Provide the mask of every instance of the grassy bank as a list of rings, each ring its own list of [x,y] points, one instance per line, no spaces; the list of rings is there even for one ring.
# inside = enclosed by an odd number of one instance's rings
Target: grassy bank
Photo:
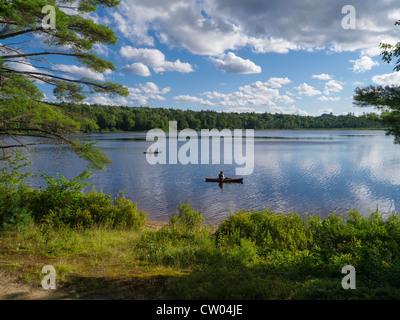
[[[316,217],[303,218],[295,214],[283,215],[268,211],[258,212],[237,212],[229,217],[216,229],[204,226],[200,214],[187,205],[182,205],[169,224],[157,227],[148,224],[139,230],[118,230],[107,228],[93,228],[82,230],[33,225],[23,232],[2,232],[1,237],[1,269],[16,275],[35,286],[39,286],[42,278],[41,268],[45,265],[52,265],[56,268],[58,286],[69,293],[70,298],[141,299],[398,299],[400,284],[400,218],[395,214],[384,220],[376,212],[365,218],[353,211],[345,218],[333,215],[323,220]],[[356,290],[346,290],[342,289],[342,268],[346,265],[353,265],[356,271]]]

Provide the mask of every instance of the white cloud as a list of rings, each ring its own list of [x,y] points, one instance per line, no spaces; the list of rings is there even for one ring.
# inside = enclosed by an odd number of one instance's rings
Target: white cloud
[[[292,98],[287,95],[281,95],[278,89],[273,87],[285,85],[291,82],[288,78],[272,78],[265,82],[258,81],[238,88],[238,90],[230,93],[223,93],[215,91],[203,92],[200,96],[204,96],[206,99],[194,96],[185,95],[177,96],[173,99],[178,102],[198,103],[211,106],[221,106],[229,108],[239,108],[237,107],[250,108],[253,106],[267,106],[272,107],[276,106],[276,103],[283,103],[287,104],[295,102]]]
[[[128,99],[120,96],[111,98],[107,96],[103,95],[105,94],[96,93],[87,98],[83,103],[90,104],[108,105],[113,106],[120,106],[124,105],[126,106],[129,104]]]
[[[57,71],[63,72],[66,76],[67,77],[72,76],[73,79],[76,75],[76,77],[85,78],[89,78],[95,80],[104,81],[106,80],[105,75],[108,75],[112,73],[112,71],[108,70],[102,74],[102,73],[95,72],[85,67],[79,67],[75,65],[55,64],[52,68],[52,70]]]
[[[269,109],[271,113],[291,114],[296,115],[307,116],[311,115],[309,113],[294,106],[288,107],[280,107],[276,106],[278,107],[270,107]]]
[[[187,95],[182,95],[178,96],[175,96],[174,99],[177,102],[183,102],[194,103],[198,103],[202,105],[212,106],[216,105],[215,104],[207,100],[193,96]]]
[[[303,83],[303,84],[295,88],[298,92],[300,95],[311,96],[320,95],[321,93],[320,91],[315,89],[314,87],[310,86],[305,83]]]
[[[384,86],[389,85],[400,85],[400,72],[392,72],[394,73],[379,75],[375,75],[377,76],[372,77],[372,81],[377,84],[380,85]]]
[[[284,85],[292,83],[291,82],[291,80],[286,77],[287,78],[271,78],[264,84],[272,88],[281,88],[283,84]]]
[[[269,53],[273,52],[274,53],[287,54],[291,50],[300,50],[301,46],[297,45],[294,43],[281,38],[266,38],[264,37],[260,38],[250,37],[247,41],[247,45],[251,46],[255,53]]]
[[[335,80],[330,80],[330,81],[326,83],[324,93],[325,95],[329,95],[333,92],[339,92],[343,90],[343,87],[340,82],[339,82]]]
[[[295,100],[290,97],[286,95],[281,95],[283,96],[278,96],[276,99],[277,102],[287,104],[291,104],[295,102]]]
[[[167,71],[176,72],[187,73],[194,72],[193,67],[188,63],[182,63],[179,59],[174,62],[167,61],[164,54],[160,51],[156,49],[138,48],[140,49],[129,46],[123,46],[120,50],[120,54],[125,58],[129,60],[136,61],[145,65],[153,68],[154,72],[158,73],[162,73]]]
[[[12,62],[8,62],[7,64],[9,68],[16,71],[25,72],[39,72],[39,70],[30,63],[24,60],[19,60],[21,61]]]
[[[320,80],[325,80],[323,81],[331,80],[332,78],[332,76],[328,74],[321,74],[317,75],[313,75],[312,78]]]
[[[212,60],[218,70],[227,73],[252,74],[261,73],[262,70],[260,66],[258,66],[248,59],[245,60],[231,52],[227,52],[229,53],[223,55],[218,58],[212,58]]]
[[[129,88],[129,100],[134,103],[138,103],[142,105],[146,105],[149,100],[165,101],[167,99],[163,96],[170,92],[171,88],[168,87],[161,89],[153,82],[148,82],[144,84],[140,84],[135,88]]]
[[[202,15],[202,6],[205,4],[195,1],[169,0],[164,1],[130,0],[125,0],[118,8],[118,12],[113,16],[116,27],[126,38],[140,45],[154,46],[156,40],[149,34],[156,34],[160,42],[167,45],[185,49],[192,53],[202,55],[217,56],[223,54],[227,51],[236,49],[242,47],[246,44],[247,37],[231,22],[216,17],[212,19],[206,18]]]
[[[95,103],[105,105],[124,105],[128,106],[139,105],[147,105],[149,101],[153,100],[156,101],[166,101],[165,95],[170,92],[171,88],[169,87],[163,88],[159,88],[155,83],[151,82],[146,82],[148,83],[140,84],[136,87],[132,87],[128,88],[129,92],[129,97],[123,97],[119,96],[111,98],[102,94],[95,94],[89,97],[85,102],[88,103]]]
[[[121,69],[127,74],[135,74],[140,76],[147,77],[151,76],[151,73],[148,67],[142,63],[134,63],[130,65],[127,65]]]
[[[379,66],[379,63],[371,59],[370,57],[366,56],[362,56],[360,59],[356,60],[350,60],[354,65],[352,69],[355,73],[361,73],[370,70],[375,66]]]
[[[321,96],[323,97],[319,97],[318,100],[321,101],[338,101],[342,98],[338,97],[331,97]]]
[[[261,113],[261,111],[257,111],[255,108],[243,107],[232,107],[225,110],[224,111],[224,112],[229,113]]]
[[[94,50],[97,55],[102,55],[108,57],[110,53],[110,50],[106,45],[102,44],[95,44],[94,46]]]
[[[311,51],[327,48],[334,52],[349,51],[361,51],[367,55],[378,54],[379,43],[383,42],[396,43],[397,36],[394,21],[393,0],[380,1],[372,0],[365,0],[357,12],[357,32],[344,32],[340,25],[343,17],[341,10],[345,3],[342,5],[334,1],[309,1],[287,0],[283,6],[282,0],[256,1],[238,0],[234,1],[224,0],[162,0],[124,0],[117,10],[113,11],[112,18],[116,30],[136,45],[147,46],[154,46],[157,41],[170,46],[187,49],[191,53],[210,56],[216,56],[248,46],[256,53],[264,53],[269,52],[286,53],[292,50],[304,50]]]

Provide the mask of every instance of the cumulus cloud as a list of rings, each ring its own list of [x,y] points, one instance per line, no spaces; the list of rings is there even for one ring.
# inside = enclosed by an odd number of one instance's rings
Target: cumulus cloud
[[[321,74],[317,75],[313,75],[312,78],[320,80],[325,80],[323,81],[331,80],[332,78],[332,76],[328,74]]]
[[[254,105],[258,107],[263,106],[274,107],[278,103],[290,104],[295,101],[287,95],[282,95],[276,87],[280,87],[291,82],[288,78],[270,78],[268,81],[264,82],[259,81],[240,87],[235,92],[225,93],[214,91],[210,91],[200,94],[200,97],[185,95],[177,96],[173,99],[178,102],[183,102],[194,103],[211,106],[220,106],[228,108],[226,109],[237,108],[252,108]]]
[[[284,95],[276,97],[276,101],[280,103],[289,104],[291,104],[295,102],[295,100],[290,97],[286,95]]]
[[[289,114],[305,116],[310,116],[310,114],[309,113],[294,106],[288,107],[280,107],[276,106],[278,107],[270,107],[269,109],[271,113]]]
[[[121,69],[127,74],[135,74],[140,76],[147,77],[151,76],[151,73],[148,67],[142,63],[134,63],[130,65],[127,65]]]
[[[106,80],[105,75],[109,75],[113,72],[111,70],[107,70],[104,74],[95,72],[85,67],[81,67],[74,65],[57,64],[52,67],[52,70],[61,72],[65,74],[65,77],[74,79],[72,78],[76,77],[83,78],[89,78],[95,80],[101,81],[105,81]]]
[[[175,96],[174,99],[176,102],[180,102],[197,103],[203,105],[210,106],[214,106],[215,104],[209,101],[198,97],[187,95],[181,95],[179,96]]]
[[[89,104],[107,105],[114,106],[121,106],[126,105],[126,107],[129,103],[127,98],[121,97],[120,96],[111,98],[100,93],[96,93],[88,97],[84,102],[84,103]]]
[[[296,51],[302,49],[302,46],[290,41],[281,38],[265,37],[258,37],[260,38],[252,37],[247,38],[247,45],[253,48],[254,53],[269,53],[273,52],[274,53],[287,54],[291,49]]]
[[[338,101],[342,98],[338,97],[331,97],[321,96],[323,97],[319,97],[318,100],[321,101]]]
[[[330,80],[330,81],[326,83],[324,93],[325,95],[329,95],[333,92],[339,92],[343,90],[343,87],[340,82],[339,82],[335,80]]]
[[[280,88],[283,86],[281,85],[286,85],[291,83],[291,80],[286,77],[287,78],[271,78],[264,84],[267,86],[273,88]]]
[[[25,72],[39,72],[39,70],[30,63],[24,60],[19,60],[21,61],[9,62],[8,61],[7,66],[11,69],[16,71]]]
[[[108,57],[110,53],[110,50],[106,45],[102,44],[95,44],[94,46],[94,50],[97,55],[102,55]]]
[[[219,58],[212,58],[212,60],[218,70],[227,73],[252,74],[261,73],[262,70],[260,66],[258,66],[248,59],[245,60],[231,52],[226,53],[228,54],[223,55]]]
[[[229,113],[261,113],[261,111],[257,111],[255,108],[243,107],[231,107],[225,110],[224,111],[224,112]]]
[[[320,95],[321,93],[321,91],[317,90],[313,87],[308,85],[309,84],[304,83],[301,85],[294,88],[297,90],[300,95],[311,96]]]
[[[168,71],[174,72],[187,73],[194,72],[193,67],[188,63],[182,63],[179,59],[174,62],[167,61],[165,55],[160,51],[156,49],[139,48],[135,48],[130,46],[123,46],[120,50],[121,56],[129,60],[136,61],[142,64],[153,68],[154,72],[158,73],[162,73]]]
[[[113,11],[111,18],[115,28],[126,38],[141,46],[154,46],[157,41],[167,45],[185,49],[194,54],[217,56],[245,47],[250,47],[254,52],[261,53],[271,52],[286,53],[292,50],[316,50],[325,47],[334,52],[347,51],[361,51],[367,55],[379,55],[378,45],[382,42],[396,43],[397,38],[394,23],[397,19],[393,13],[393,0],[382,1],[364,0],[361,6],[357,6],[357,32],[344,32],[340,24],[343,18],[342,9],[348,3],[344,0],[323,2],[319,1],[277,0],[264,1],[260,0],[249,1],[245,0],[204,0],[200,1],[192,0],[124,0],[117,10]]]
[[[370,57],[366,56],[362,56],[360,59],[356,60],[350,60],[354,65],[352,69],[355,73],[361,73],[370,70],[375,66],[379,66],[379,63],[371,59]]]
[[[400,72],[394,72],[392,73],[380,75],[377,75],[373,77],[372,76],[372,81],[377,84],[380,85],[384,86],[389,85],[400,85]]]
[[[147,82],[138,85],[137,87],[132,87],[128,88],[129,92],[129,97],[123,97],[119,96],[111,98],[102,94],[98,93],[91,96],[84,101],[87,103],[106,105],[124,105],[128,106],[139,105],[147,105],[149,101],[166,101],[165,95],[171,91],[170,87],[163,88],[159,88],[155,83],[151,82]]]

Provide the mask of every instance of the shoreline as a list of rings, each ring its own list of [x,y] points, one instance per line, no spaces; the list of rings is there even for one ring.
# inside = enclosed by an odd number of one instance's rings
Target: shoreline
[[[273,128],[271,129],[251,129],[255,131],[255,132],[262,131],[315,131],[330,130],[335,131],[385,131],[389,128],[299,128],[285,129]],[[112,131],[102,130],[104,131],[92,132],[82,132],[82,134],[96,134],[117,133],[148,133],[148,131],[124,131],[118,130]],[[237,130],[247,130],[242,128]]]

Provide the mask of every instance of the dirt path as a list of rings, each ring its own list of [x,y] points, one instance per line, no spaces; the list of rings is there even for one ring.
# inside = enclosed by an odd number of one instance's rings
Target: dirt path
[[[40,286],[33,286],[20,280],[16,277],[11,276],[0,270],[0,300],[71,300],[71,295],[66,291],[62,289],[49,290],[45,290]]]

